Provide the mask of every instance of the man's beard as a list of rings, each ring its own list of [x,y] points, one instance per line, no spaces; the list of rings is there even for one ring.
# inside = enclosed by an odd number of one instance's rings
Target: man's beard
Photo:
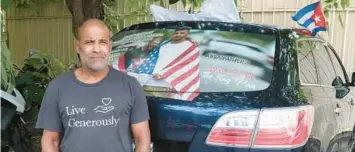
[[[105,55],[104,59],[100,60],[93,61],[89,61],[94,59],[90,59],[90,57],[86,57],[84,59],[83,57],[82,66],[85,66],[94,71],[100,71],[105,69],[108,65],[108,57]]]

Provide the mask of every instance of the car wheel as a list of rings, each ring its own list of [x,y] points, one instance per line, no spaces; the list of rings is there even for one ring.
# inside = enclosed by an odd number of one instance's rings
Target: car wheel
[[[342,135],[338,137],[339,138],[333,141],[335,142],[330,143],[329,148],[328,146],[327,152],[354,152],[354,142],[349,140],[351,139],[351,133],[346,133]]]
[[[320,152],[320,149],[321,145],[320,141],[312,138],[311,137],[305,146],[304,145],[304,150],[302,151],[307,152]]]

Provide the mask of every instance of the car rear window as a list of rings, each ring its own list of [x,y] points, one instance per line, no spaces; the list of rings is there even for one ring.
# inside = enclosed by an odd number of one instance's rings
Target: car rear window
[[[188,27],[183,26],[170,29],[144,29],[121,31],[113,40],[113,47],[110,61],[113,67],[125,72],[130,75],[136,77],[144,88],[146,92],[160,92],[165,95],[169,92],[174,92],[181,98],[188,93],[211,92],[241,92],[262,90],[267,88],[270,84],[274,62],[275,46],[276,37],[271,35],[243,32],[235,32],[215,30],[208,30],[192,29]]]

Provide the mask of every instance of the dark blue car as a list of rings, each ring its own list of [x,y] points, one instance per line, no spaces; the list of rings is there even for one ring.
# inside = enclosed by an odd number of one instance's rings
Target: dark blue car
[[[146,93],[151,118],[150,123],[153,146],[153,151],[160,152],[278,152],[284,151],[301,152],[355,152],[355,71],[345,71],[343,64],[330,44],[320,38],[308,36],[303,29],[290,28],[240,23],[207,22],[199,21],[189,22],[158,22],[137,24],[124,29],[113,37],[112,64],[115,68],[126,72],[139,80]]]

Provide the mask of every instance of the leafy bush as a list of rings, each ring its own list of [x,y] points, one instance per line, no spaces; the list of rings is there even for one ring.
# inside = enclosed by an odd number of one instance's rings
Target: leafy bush
[[[29,56],[24,63],[24,67],[20,70],[19,74],[15,77],[16,87],[22,94],[26,101],[26,106],[31,107],[31,112],[25,117],[31,117],[30,119],[37,117],[37,113],[40,106],[46,89],[50,81],[51,81],[57,76],[71,69],[76,67],[75,63],[70,66],[65,64],[57,58],[52,55],[48,53],[44,53],[34,49],[30,49],[29,52]]]
[[[8,48],[5,40],[1,40],[1,89],[5,90],[10,93],[11,91],[12,93],[15,84],[15,80],[14,78],[15,76],[11,60],[10,51]]]

